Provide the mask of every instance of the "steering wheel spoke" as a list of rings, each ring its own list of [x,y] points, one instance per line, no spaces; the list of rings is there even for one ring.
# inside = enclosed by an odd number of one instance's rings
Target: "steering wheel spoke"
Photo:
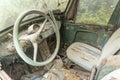
[[[37,32],[38,36],[40,34],[44,27],[48,19],[46,18],[43,23],[40,27],[38,31]]]
[[[13,43],[14,41],[15,48],[19,56],[27,63],[34,66],[43,66],[51,62],[56,56],[58,52],[60,44],[60,35],[58,27],[56,24],[57,24],[55,20],[55,18],[49,18],[51,17],[46,14],[42,12],[35,10],[30,10],[28,11],[27,11],[21,14],[17,19],[14,25],[13,32]],[[45,25],[47,22],[48,20],[52,25],[53,29],[55,33],[56,39],[56,46],[54,51],[49,58],[45,60],[40,62],[38,61],[37,60],[38,44],[37,39],[38,41],[39,36],[40,36],[43,29],[44,29]],[[26,18],[26,16],[30,14],[39,14],[43,16],[45,20],[43,22],[41,26],[38,25],[39,28],[36,32],[34,29],[35,25],[31,25],[28,29],[28,34],[24,35],[19,38],[18,35],[18,30],[21,23],[25,16]],[[32,44],[34,49],[33,58],[34,59],[32,59],[25,54],[19,41],[20,39],[21,41],[21,39],[30,41]],[[40,39],[39,42],[41,41]],[[54,17],[53,15],[52,17]],[[51,20],[52,19],[54,20]]]
[[[32,43],[33,45],[34,50],[33,57],[33,61],[36,62],[37,58],[38,45],[37,43]]]

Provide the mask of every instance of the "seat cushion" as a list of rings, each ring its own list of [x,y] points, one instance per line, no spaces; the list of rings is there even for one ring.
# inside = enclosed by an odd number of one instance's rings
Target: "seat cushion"
[[[68,47],[67,52],[67,57],[73,62],[87,70],[90,71],[93,65],[95,65],[97,63],[97,59],[99,59],[101,51],[100,50],[96,48],[91,46],[84,43],[78,42],[76,42],[74,43]]]

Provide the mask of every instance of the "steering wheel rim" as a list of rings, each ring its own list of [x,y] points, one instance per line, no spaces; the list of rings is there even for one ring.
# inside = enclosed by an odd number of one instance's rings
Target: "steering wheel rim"
[[[41,62],[36,62],[38,61],[34,62],[31,58],[27,57],[27,56],[24,52],[21,45],[20,46],[18,35],[18,31],[20,24],[25,16],[29,15],[30,14],[34,14],[32,13],[37,14],[39,14],[45,17],[46,19],[47,15],[40,11],[34,10],[30,10],[28,11],[27,11],[21,14],[17,19],[14,25],[13,32],[13,42],[16,50],[19,56],[27,63],[34,66],[43,66],[51,62],[56,56],[59,50],[60,44],[60,35],[59,30],[57,25],[55,25],[53,21],[49,18],[49,22],[50,20],[54,26],[53,27],[56,37],[57,42],[56,43],[56,47],[52,55],[46,60]]]

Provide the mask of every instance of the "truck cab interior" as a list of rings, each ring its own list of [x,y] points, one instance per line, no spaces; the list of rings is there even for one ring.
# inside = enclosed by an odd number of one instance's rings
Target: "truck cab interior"
[[[0,13],[1,11],[0,18],[0,63],[1,61],[0,68],[1,66],[0,75],[0,79],[5,80],[115,80],[119,80],[119,77],[114,76],[115,72],[113,71],[119,70],[120,66],[119,64],[120,58],[119,54],[120,44],[120,0],[52,0],[54,1],[47,0],[41,1],[43,0],[34,0],[36,1],[28,0],[23,0],[19,1],[19,0],[13,1],[9,0],[0,1],[0,8],[1,6]],[[112,74],[112,77],[109,76]]]

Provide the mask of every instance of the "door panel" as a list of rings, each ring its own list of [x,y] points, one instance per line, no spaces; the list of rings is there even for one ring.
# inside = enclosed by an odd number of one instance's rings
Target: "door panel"
[[[86,43],[93,46],[98,48],[101,49],[107,41],[111,33],[111,31],[106,31],[105,27],[106,28],[108,27],[104,26],[103,27],[98,25],[94,25],[80,24],[75,24],[70,22],[66,22],[64,25],[64,28],[63,26],[61,32],[62,30],[62,36],[63,40],[66,45],[69,45],[74,42],[81,42]]]

